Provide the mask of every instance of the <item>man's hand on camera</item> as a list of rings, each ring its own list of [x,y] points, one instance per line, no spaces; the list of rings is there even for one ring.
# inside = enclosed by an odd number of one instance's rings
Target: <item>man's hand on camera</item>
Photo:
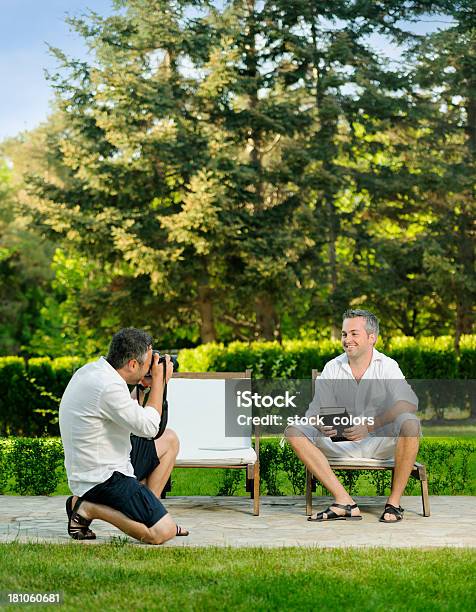
[[[156,352],[153,356],[151,371],[152,376],[151,381],[149,385],[153,384],[158,382],[163,383],[164,377],[164,367],[163,363],[158,363],[160,356]],[[169,355],[162,356],[165,357],[165,383],[167,384],[172,376],[173,372],[173,364]]]
[[[166,354],[165,356],[166,362],[166,383],[168,383],[173,373],[173,363],[171,359],[170,355]]]
[[[337,430],[335,429],[331,426],[323,426],[325,425],[317,427],[319,428],[317,429],[327,437],[333,437],[337,435]]]
[[[369,431],[368,427],[364,424],[360,425],[356,425],[352,427],[344,429],[344,434],[347,439],[351,441],[359,441],[365,438],[369,435]]]

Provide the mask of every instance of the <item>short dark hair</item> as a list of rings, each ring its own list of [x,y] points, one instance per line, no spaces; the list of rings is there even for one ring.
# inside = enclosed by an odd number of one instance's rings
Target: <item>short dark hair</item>
[[[148,333],[138,329],[130,327],[131,328],[124,328],[117,332],[112,338],[106,359],[116,370],[121,368],[128,363],[129,360],[136,359],[140,364],[144,363],[144,358],[149,348],[152,344],[152,338]]]
[[[349,318],[361,317],[365,319],[365,328],[368,334],[372,333],[378,336],[379,332],[379,320],[374,314],[369,311],[361,309],[347,309],[343,314],[343,320]]]

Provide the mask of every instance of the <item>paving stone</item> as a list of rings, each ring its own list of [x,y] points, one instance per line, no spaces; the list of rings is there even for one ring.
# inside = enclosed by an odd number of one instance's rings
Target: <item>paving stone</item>
[[[364,518],[360,522],[338,521],[327,523],[311,523],[306,521],[304,497],[290,497],[261,497],[261,513],[259,517],[252,516],[252,501],[243,497],[169,497],[164,503],[177,523],[191,530],[190,536],[176,538],[164,546],[197,547],[208,546],[231,547],[286,547],[290,546],[323,547],[352,547],[359,548],[380,546],[394,548],[419,547],[426,548],[442,546],[461,547],[476,547],[476,497],[464,496],[457,497],[443,496],[431,497],[431,517],[421,516],[421,501],[419,497],[404,497],[401,505],[406,508],[404,520],[392,526],[377,522],[387,498],[363,497],[356,498]],[[76,545],[94,545],[120,538],[140,546],[144,546],[107,523],[95,520],[93,528],[98,539],[90,542],[73,542],[66,533],[65,497],[27,496],[0,496],[0,542],[52,542]],[[313,509],[323,509],[329,505],[330,497],[314,497]]]

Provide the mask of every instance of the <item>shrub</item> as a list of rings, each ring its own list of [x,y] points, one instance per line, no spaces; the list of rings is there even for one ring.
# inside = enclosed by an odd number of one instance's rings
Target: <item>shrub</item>
[[[193,349],[183,349],[180,353],[181,371],[243,371],[248,368],[252,370],[254,378],[310,378],[312,369],[322,370],[326,362],[342,353],[341,344],[336,341],[323,341],[294,340],[284,341],[281,345],[276,342],[234,342],[225,347],[223,344],[206,344]],[[450,337],[413,339],[404,337],[392,339],[387,345],[378,347],[387,355],[397,360],[404,374],[411,379],[443,379],[474,378],[476,374],[476,341],[474,336],[467,336],[462,338],[460,358],[456,354]]]
[[[222,480],[217,493],[218,496],[233,496],[241,483],[243,474],[243,470],[239,469],[228,468],[223,471],[222,476]]]
[[[476,443],[470,440],[451,439],[445,440],[437,440],[429,438],[421,441],[420,450],[417,460],[425,464],[428,472],[430,494],[473,494],[469,465],[470,457],[476,453]],[[305,490],[305,468],[287,442],[281,450],[277,439],[266,439],[261,442],[260,457],[262,478],[265,482],[268,490],[266,494],[271,495],[282,495],[279,485],[278,474],[281,469],[285,471],[291,483],[294,493],[303,494]],[[358,495],[358,484],[360,476],[365,474],[369,482],[375,486],[376,495],[384,495],[390,490],[391,476],[391,470],[360,471],[356,470],[336,470],[336,474],[349,492]],[[409,494],[420,488],[418,480],[410,479],[405,493]]]
[[[12,440],[8,439],[0,439],[0,494],[3,494],[7,486],[9,478],[11,474],[10,464],[8,455],[12,444]]]
[[[266,485],[266,495],[276,496],[283,495],[278,483],[278,475],[282,465],[280,449],[279,445],[276,440],[269,440],[263,439],[260,444],[259,461],[260,459],[260,479],[262,484]]]
[[[3,463],[8,465],[8,469],[0,477],[0,482],[5,482],[5,478],[12,476],[14,480],[13,491],[22,495],[49,495],[53,493],[58,485],[60,474],[58,469],[63,461],[63,451],[60,439],[34,438],[11,438],[3,441],[1,447],[3,451]]]
[[[66,357],[53,360],[46,358],[31,359],[27,364],[21,359],[17,357],[2,357],[0,361],[0,384],[2,388],[2,393],[0,397],[0,435],[35,436],[59,435],[57,416],[60,399],[65,388],[74,371],[81,363],[78,358]]]

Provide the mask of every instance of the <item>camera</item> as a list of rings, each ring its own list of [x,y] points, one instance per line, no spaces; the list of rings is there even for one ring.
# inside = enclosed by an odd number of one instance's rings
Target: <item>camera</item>
[[[179,369],[179,363],[176,355],[172,355],[170,356],[173,367],[173,372],[177,372]],[[155,354],[159,355],[158,364],[164,363],[166,362],[166,358],[165,356],[161,356],[159,351],[157,350],[153,350],[152,353],[152,359],[154,354]],[[146,376],[151,378],[151,372],[152,364],[151,362],[151,367],[148,372]]]

